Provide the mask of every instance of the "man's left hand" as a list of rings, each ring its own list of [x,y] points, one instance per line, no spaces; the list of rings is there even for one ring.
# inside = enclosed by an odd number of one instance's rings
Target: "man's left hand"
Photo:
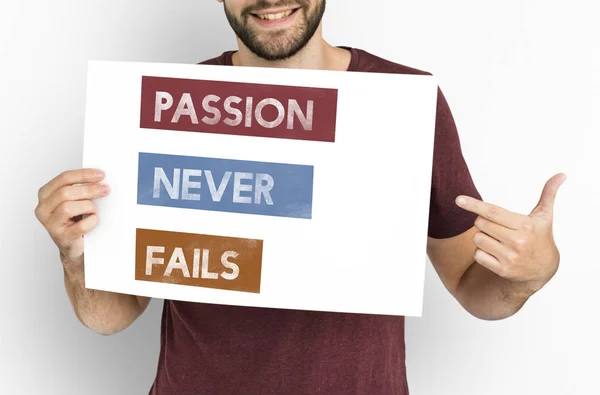
[[[521,215],[468,196],[459,196],[456,200],[457,205],[478,215],[474,225],[479,231],[474,236],[474,243],[477,248],[474,257],[475,261],[503,278],[523,285],[529,294],[533,294],[544,286],[554,275],[558,269],[560,257],[553,235],[553,211],[554,203],[559,187],[566,181],[566,176],[562,173],[554,176],[547,181],[543,189],[539,202],[529,215]]]

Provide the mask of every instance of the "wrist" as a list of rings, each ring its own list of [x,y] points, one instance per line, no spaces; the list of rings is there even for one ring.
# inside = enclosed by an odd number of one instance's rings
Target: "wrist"
[[[60,259],[65,273],[69,278],[73,278],[73,277],[77,278],[82,276],[84,271],[83,262],[83,256],[81,259],[75,260],[70,259],[60,252]]]

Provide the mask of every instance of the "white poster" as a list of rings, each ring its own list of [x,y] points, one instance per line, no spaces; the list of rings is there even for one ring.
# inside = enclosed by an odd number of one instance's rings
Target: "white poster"
[[[422,308],[437,92],[437,81],[431,76],[220,66],[112,62],[90,62],[88,77],[83,167],[104,169],[112,194],[98,200],[100,224],[85,237],[85,278],[87,288],[159,298],[219,304],[339,312],[420,316]]]

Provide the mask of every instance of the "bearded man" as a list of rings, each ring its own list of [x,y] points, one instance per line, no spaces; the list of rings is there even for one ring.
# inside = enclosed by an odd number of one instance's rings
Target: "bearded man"
[[[165,300],[162,314],[161,347],[156,378],[150,390],[150,395],[225,394],[363,394],[408,395],[405,360],[404,317],[228,306]],[[559,253],[552,236],[552,211],[557,190],[565,179],[563,173],[552,177],[545,185],[538,204],[529,215],[521,215],[481,201],[462,154],[456,126],[444,95],[438,90],[427,253],[436,271],[447,289],[468,312],[481,319],[498,320],[512,316],[553,277],[559,265]],[[237,38],[238,48],[201,63],[236,67],[243,66],[412,74],[428,73],[383,59],[358,48],[329,45],[322,36],[322,19],[326,6],[326,0],[218,0],[223,5],[227,19]],[[106,335],[124,330],[144,312],[150,298],[90,290],[84,287],[83,237],[98,223],[97,206],[91,201],[109,195],[110,187],[102,182],[104,176],[100,169],[77,169],[62,173],[41,188],[36,214],[59,248],[67,292],[79,321],[94,331]],[[88,214],[85,219],[74,220],[82,214]]]

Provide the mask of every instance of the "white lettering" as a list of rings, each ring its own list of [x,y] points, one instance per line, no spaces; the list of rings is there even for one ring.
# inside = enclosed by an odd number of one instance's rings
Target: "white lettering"
[[[193,181],[192,177],[200,177],[204,176],[213,202],[222,202],[233,174],[232,203],[262,204],[263,200],[268,205],[275,205],[271,193],[275,185],[275,180],[271,175],[264,173],[237,172],[227,171],[220,180],[215,180],[211,170],[189,169],[174,168],[172,183],[162,167],[155,167],[154,173],[153,199],[160,199],[163,186],[171,199],[176,200],[180,199],[184,200],[201,201],[201,195],[199,191],[202,187],[202,181]],[[255,180],[250,183],[245,183],[244,180]],[[184,171],[181,177],[181,170]]]
[[[245,123],[245,127],[251,127],[252,125],[252,116],[253,98],[251,97],[247,97],[246,102],[246,110]]]
[[[193,267],[193,275],[192,273],[193,278],[198,278],[199,276],[200,256],[201,249],[196,248],[195,250],[194,248]]]
[[[193,182],[189,180],[190,176],[202,176],[202,170],[184,169],[183,172],[182,197],[183,200],[200,200],[200,194],[190,194],[188,189],[192,188],[201,189],[201,182]]]
[[[154,122],[161,122],[162,111],[169,109],[173,103],[173,97],[167,92],[156,92],[155,105],[155,111]]]
[[[259,173],[256,175],[255,192],[255,204],[261,204],[261,197],[264,196],[265,198],[265,202],[269,205],[273,205],[273,201],[270,192],[273,188],[274,184],[274,178],[268,174],[263,174]],[[263,184],[263,181],[266,181],[266,184]]]
[[[171,184],[163,169],[159,167],[155,168],[154,177],[153,198],[160,198],[161,186],[161,182],[165,187],[171,199],[178,199],[179,184],[180,176],[180,169],[175,168],[174,171],[173,184]]]
[[[211,101],[217,103],[220,99],[220,97],[216,95],[207,95],[203,100],[202,105],[204,110],[209,113],[214,115],[213,119],[206,116],[202,120],[205,124],[214,125],[220,121],[221,117],[221,113],[219,109],[210,106]]]
[[[160,246],[147,246],[146,257],[146,267],[145,274],[148,276],[152,275],[153,265],[164,265],[164,259],[159,257],[154,257],[153,254],[156,253],[164,253],[164,247]]]
[[[239,273],[239,267],[237,264],[228,261],[228,258],[237,258],[238,253],[234,251],[226,251],[221,258],[221,263],[227,268],[232,270],[232,273],[225,272],[221,273],[221,277],[227,280],[234,280],[238,277]]]
[[[264,98],[254,107],[254,98],[250,96],[245,97],[245,106],[242,98],[234,95],[226,97],[223,101],[222,106],[216,104],[222,100],[220,96],[213,94],[207,94],[202,101],[202,107],[206,114],[200,121],[208,125],[216,125],[220,122],[232,127],[240,126],[243,121],[245,128],[252,128],[254,118],[262,127],[270,129],[276,128],[286,121],[286,129],[293,130],[296,126],[294,121],[298,120],[304,130],[313,131],[315,100],[306,100],[306,108],[302,108],[297,99],[287,99],[287,108],[278,100],[274,98]],[[198,116],[190,93],[183,93],[171,120],[172,124],[179,122],[182,116],[188,116],[193,124],[199,124]],[[169,92],[156,91],[154,122],[161,122],[163,111],[171,109],[174,102],[173,96]],[[278,111],[275,119],[271,121],[266,120],[263,114],[267,106],[273,106]],[[223,117],[224,113],[228,116]]]
[[[275,128],[281,124],[285,117],[285,110],[282,104],[278,100],[271,98],[266,98],[259,102],[255,110],[255,116],[258,123],[262,126],[266,128]],[[268,105],[272,105],[278,110],[278,114],[277,118],[273,121],[269,122],[264,119],[262,113],[263,109]]]
[[[207,249],[203,249],[202,252],[202,278],[205,279],[218,279],[218,273],[215,273],[209,272],[208,268],[209,258],[209,250]]]
[[[184,93],[181,98],[177,108],[172,119],[171,123],[177,123],[182,115],[190,116],[191,122],[194,124],[198,124],[198,120],[193,102],[190,93]]]
[[[189,278],[190,276],[186,261],[183,252],[182,248],[177,247],[179,248],[175,248],[168,265],[166,270],[163,276],[169,277],[173,269],[178,269],[182,270],[184,277]]]
[[[224,108],[226,112],[232,115],[235,115],[235,118],[231,119],[232,118],[225,118],[224,123],[230,126],[238,126],[241,122],[243,117],[242,112],[238,109],[231,106],[232,102],[238,104],[243,100],[239,97],[235,96],[230,96],[225,99],[224,104]]]
[[[293,130],[294,126],[294,115],[296,115],[301,123],[303,128],[308,131],[312,130],[313,118],[314,100],[308,100],[307,105],[307,114],[305,115],[302,111],[297,101],[291,98],[288,103],[288,112],[287,129]]]
[[[230,179],[232,174],[233,173],[229,171],[225,173],[222,179],[218,189],[216,189],[215,182],[213,178],[211,170],[205,170],[205,175],[209,189],[211,194],[212,200],[216,202],[220,202],[223,195]]]
[[[252,204],[252,198],[239,195],[242,192],[252,192],[252,185],[242,184],[241,181],[243,179],[253,179],[253,173],[245,173],[235,172],[234,179],[233,202],[236,203],[243,203]]]

